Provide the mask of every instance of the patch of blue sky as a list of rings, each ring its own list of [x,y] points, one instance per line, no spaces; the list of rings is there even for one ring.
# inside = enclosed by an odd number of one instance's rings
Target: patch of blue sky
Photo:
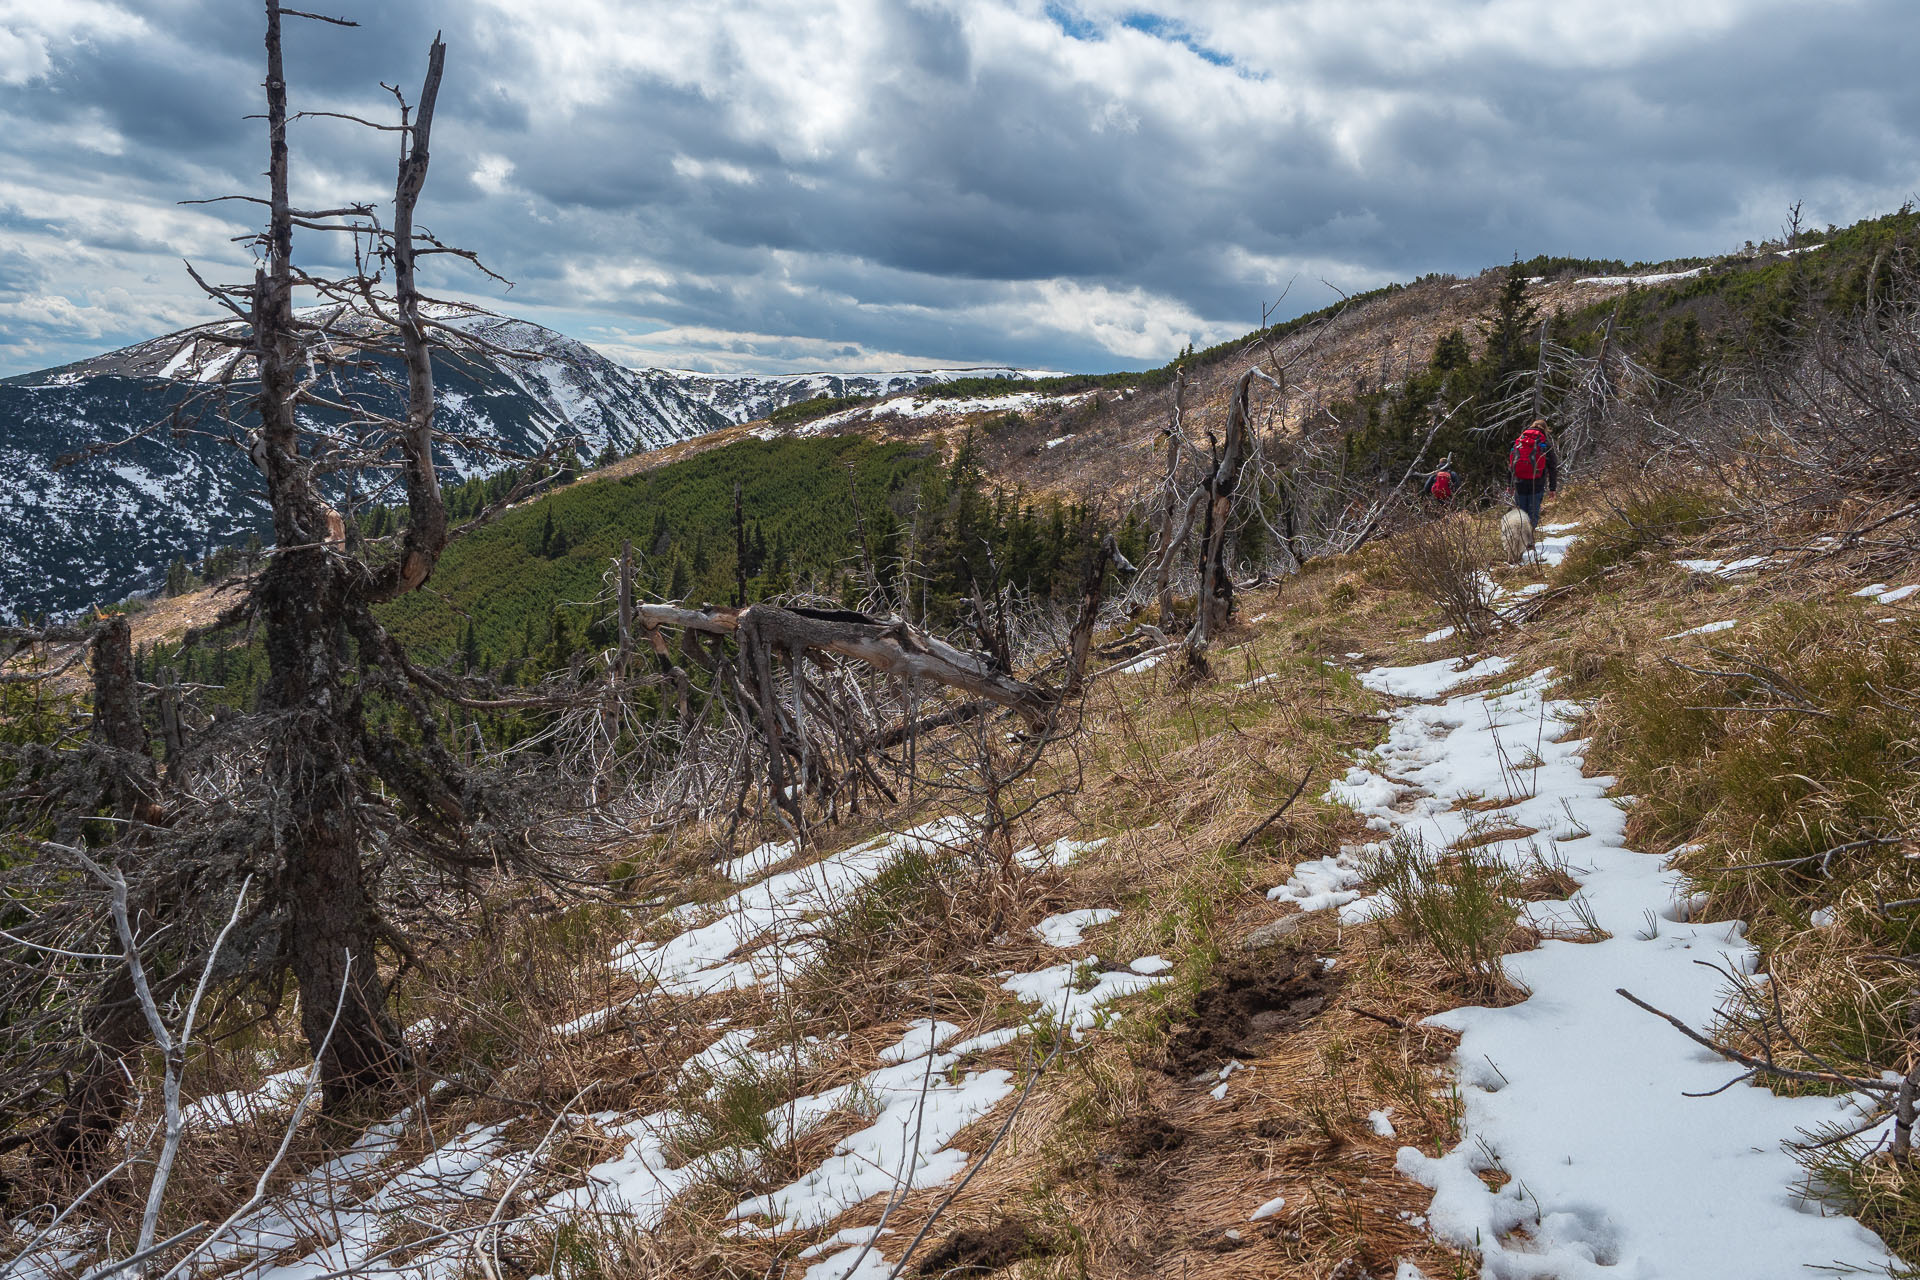
[[[1146,11],[1134,10],[1119,18],[1118,25],[1140,32],[1156,39],[1181,46],[1212,65],[1232,68],[1244,75],[1251,75],[1243,68],[1237,67],[1232,56],[1201,43],[1184,24],[1177,19]],[[1051,0],[1044,6],[1044,14],[1065,34],[1074,40],[1093,41],[1103,38],[1110,25],[1091,18],[1066,3]],[[1256,80],[1265,76],[1252,75]]]
[[[1234,65],[1231,56],[1201,44],[1184,25],[1173,19],[1157,14],[1137,11],[1128,14],[1121,19],[1121,25],[1165,41],[1179,44],[1211,64],[1224,67]]]
[[[1078,40],[1096,40],[1101,32],[1099,25],[1064,5],[1057,3],[1047,3],[1044,9],[1046,16],[1068,36]]]

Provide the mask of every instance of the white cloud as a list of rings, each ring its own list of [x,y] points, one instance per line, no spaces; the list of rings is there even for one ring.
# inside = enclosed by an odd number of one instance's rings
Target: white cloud
[[[513,161],[502,155],[483,153],[476,156],[471,176],[475,185],[489,195],[502,195],[512,190],[511,181],[515,168]]]
[[[984,326],[1003,327],[1013,336],[1030,340],[1075,338],[1127,361],[1165,361],[1189,342],[1204,346],[1257,327],[1242,320],[1208,321],[1175,299],[1135,287],[1118,289],[1100,285],[1087,286],[1068,278],[1013,285],[1004,300],[962,312],[969,319]]]
[[[719,160],[701,160],[682,154],[676,154],[671,161],[674,172],[692,181],[704,181],[712,179],[735,185],[751,185],[757,181],[757,174],[743,166]]]
[[[715,374],[830,372],[847,373],[947,366],[957,363],[951,356],[914,355],[803,335],[766,334],[701,326],[674,326],[647,332],[608,330],[591,336],[591,344],[615,360],[631,366],[693,369]]]
[[[95,39],[129,39],[148,33],[146,20],[120,6],[95,0],[0,0],[0,85],[21,86],[46,76],[54,67],[56,54],[67,52],[71,46]]]

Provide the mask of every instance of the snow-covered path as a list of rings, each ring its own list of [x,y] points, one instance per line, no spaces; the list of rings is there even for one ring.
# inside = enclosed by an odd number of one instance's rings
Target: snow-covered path
[[[1578,1280],[1587,1277],[1759,1280],[1810,1275],[1809,1267],[1853,1266],[1875,1272],[1894,1262],[1878,1238],[1856,1222],[1797,1194],[1802,1171],[1780,1144],[1827,1122],[1859,1118],[1846,1100],[1780,1097],[1745,1084],[1707,1099],[1682,1096],[1717,1089],[1739,1072],[1616,994],[1620,987],[1700,1028],[1711,1025],[1729,984],[1712,966],[1751,973],[1757,958],[1738,921],[1690,923],[1686,888],[1664,859],[1624,847],[1625,813],[1607,794],[1614,779],[1582,774],[1587,742],[1569,735],[1583,708],[1551,696],[1553,673],[1543,671],[1498,689],[1405,706],[1391,714],[1387,739],[1328,794],[1361,812],[1384,838],[1410,838],[1441,849],[1472,833],[1520,826],[1539,834],[1487,846],[1515,864],[1556,851],[1582,886],[1576,896],[1610,937],[1596,942],[1551,941],[1505,959],[1507,973],[1533,995],[1504,1009],[1461,1008],[1432,1019],[1463,1034],[1456,1060],[1464,1100],[1464,1140],[1439,1158],[1403,1147],[1400,1170],[1436,1190],[1429,1226],[1444,1241],[1481,1250],[1486,1280]],[[1303,867],[1273,894],[1359,921],[1382,907],[1357,889],[1364,849]],[[1428,668],[1369,672],[1369,683],[1401,693],[1425,683],[1436,697],[1446,679]],[[1542,928],[1579,929],[1568,903],[1541,903],[1531,909]],[[1493,1192],[1476,1174],[1486,1168],[1511,1176]]]

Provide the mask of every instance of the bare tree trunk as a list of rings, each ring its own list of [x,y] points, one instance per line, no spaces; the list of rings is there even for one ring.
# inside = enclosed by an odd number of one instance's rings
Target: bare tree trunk
[[[1160,626],[1171,628],[1173,615],[1172,568],[1180,545],[1184,544],[1195,517],[1190,503],[1182,516],[1177,484],[1178,468],[1183,438],[1183,406],[1186,384],[1185,369],[1176,370],[1169,427],[1166,471],[1163,481],[1163,500],[1159,519],[1157,557],[1155,567],[1156,596],[1160,612]]]
[[[113,1136],[123,1116],[132,1076],[127,1060],[139,1052],[145,1033],[144,1019],[126,972],[120,970],[94,998],[83,1019],[83,1035],[92,1052],[77,1076],[68,1083],[63,1107],[40,1139],[40,1158],[70,1175],[89,1176],[111,1148]],[[147,734],[140,715],[138,686],[133,669],[130,626],[123,615],[101,621],[90,639],[93,713],[90,737],[103,762],[100,802],[110,805],[116,817],[157,824],[163,817],[157,802],[158,787]]]
[[[1233,579],[1227,559],[1228,533],[1241,466],[1245,458],[1249,392],[1253,374],[1250,370],[1238,380],[1230,404],[1223,446],[1206,481],[1204,515],[1199,568],[1201,585],[1195,620],[1185,643],[1189,667],[1197,671],[1205,670],[1204,654],[1213,637],[1226,627],[1233,607]]]
[[[125,969],[120,969],[87,1009],[83,1025],[90,1056],[75,1079],[69,1081],[60,1114],[40,1137],[40,1160],[72,1176],[89,1177],[111,1149],[113,1134],[126,1112],[132,1077],[128,1059],[139,1052],[147,1028]],[[132,672],[132,629],[117,615],[100,624],[91,638],[94,692],[93,742],[104,756],[103,797],[118,818],[158,819],[153,801],[156,787],[144,724],[140,723],[140,690]]]
[[[108,797],[116,817],[156,821],[159,816],[155,808],[157,785],[147,732],[141,717],[138,686],[133,667],[130,625],[125,617],[116,615],[101,622],[91,639],[91,663],[93,714],[91,737],[106,759]]]
[[[1076,697],[1084,687],[1085,670],[1092,636],[1098,617],[1107,569],[1118,552],[1114,539],[1109,533],[1091,557],[1082,581],[1081,608],[1069,636],[1069,669],[1062,696],[1068,699]]]
[[[387,994],[375,961],[376,921],[362,868],[356,806],[359,787],[358,699],[343,678],[352,661],[342,616],[351,606],[322,548],[275,556],[260,589],[270,673],[261,706],[274,718],[268,764],[276,831],[284,867],[282,893],[288,908],[287,945],[290,965],[299,987],[302,1031],[317,1052],[328,1032],[334,998],[340,999],[340,1014],[321,1066],[326,1100],[335,1104],[359,1090],[384,1084],[407,1063],[403,1043],[385,1011]]]
[[[365,634],[369,603],[415,589],[429,576],[448,535],[445,511],[432,458],[434,401],[431,363],[415,278],[413,209],[426,175],[430,129],[445,49],[435,40],[421,99],[400,159],[391,245],[400,336],[409,389],[402,449],[410,517],[399,558],[371,574],[339,554],[327,537],[331,510],[319,493],[309,461],[300,454],[297,413],[303,350],[293,307],[292,229],[286,137],[287,101],[278,0],[267,0],[268,118],[270,140],[268,261],[253,287],[253,331],[260,386],[254,459],[266,478],[278,550],[262,577],[257,597],[265,624],[269,676],[260,707],[272,720],[268,767],[288,918],[286,951],[301,993],[302,1030],[317,1053],[325,1041],[321,1078],[329,1104],[388,1082],[408,1064],[404,1043],[386,1012],[387,993],[374,952],[379,928],[361,863],[357,806],[364,730],[352,634]]]

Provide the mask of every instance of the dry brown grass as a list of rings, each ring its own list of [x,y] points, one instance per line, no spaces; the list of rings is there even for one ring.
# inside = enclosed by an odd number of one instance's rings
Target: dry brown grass
[[[433,1133],[508,1120],[514,1145],[530,1146],[562,1107],[637,1113],[673,1103],[681,1063],[719,1036],[712,1023],[761,1027],[763,1047],[833,1030],[848,1038],[794,1089],[814,1090],[856,1078],[913,1017],[940,1016],[973,1033],[1023,1020],[1027,1011],[999,989],[998,969],[1033,969],[1065,959],[1027,929],[1050,911],[1105,905],[1123,913],[1082,948],[1112,963],[1154,952],[1173,960],[1172,981],[1128,1002],[1119,1027],[1071,1045],[1037,1083],[999,1150],[941,1219],[922,1254],[954,1230],[1017,1219],[1048,1251],[1019,1265],[1027,1276],[1252,1275],[1321,1279],[1350,1257],[1379,1273],[1406,1256],[1436,1277],[1470,1273],[1417,1224],[1429,1194],[1392,1172],[1400,1144],[1436,1152],[1454,1141],[1457,1109],[1444,1068],[1453,1040],[1419,1019],[1459,1003],[1457,980],[1428,949],[1316,915],[1275,951],[1246,954],[1241,939],[1288,910],[1263,895],[1301,860],[1324,856],[1360,833],[1354,818],[1314,800],[1354,750],[1379,741],[1378,700],[1322,657],[1361,653],[1367,662],[1430,661],[1437,648],[1412,642],[1435,623],[1395,576],[1389,549],[1372,549],[1241,601],[1241,615],[1270,614],[1260,627],[1237,626],[1214,653],[1215,682],[1175,689],[1169,665],[1099,683],[1089,699],[1079,758],[1048,763],[1027,786],[1034,796],[1062,789],[1021,820],[1024,842],[1112,837],[1106,846],[1065,870],[1020,879],[1017,896],[956,878],[915,918],[893,921],[887,974],[861,965],[857,946],[785,995],[761,988],[686,999],[648,994],[605,964],[614,941],[654,928],[653,912],[609,909],[537,917],[503,902],[463,947],[434,956],[408,982],[406,1016],[442,1020],[426,1065],[465,1082],[429,1108]],[[513,1246],[526,1270],[627,1276],[773,1273],[825,1230],[774,1242],[724,1234],[739,1187],[696,1189],[649,1235],[567,1229]],[[1196,1001],[1239,968],[1292,964],[1291,956],[1334,961],[1325,1002],[1248,1039],[1223,1101],[1204,1083],[1162,1070],[1168,1034],[1189,1025]],[[1519,662],[1595,671],[1655,635],[1706,621],[1746,586],[1702,588],[1676,572],[1597,618],[1594,597],[1554,604],[1498,643]],[[735,887],[713,875],[711,832],[687,831],[665,846],[627,851],[633,897],[718,898]],[[600,1124],[566,1125],[520,1203],[578,1183],[619,1144]],[[829,848],[934,815],[928,798],[835,834]],[[1030,1036],[967,1065],[1030,1072],[1041,1049]],[[948,1193],[943,1187],[908,1195],[890,1220],[910,1234]],[[598,1029],[561,1039],[546,1027],[616,1003],[626,1006]],[[1005,1104],[954,1142],[977,1157],[1009,1114]],[[1314,779],[1291,810],[1243,848],[1240,841],[1285,800],[1308,768]],[[851,1118],[810,1135],[782,1169],[817,1158]],[[296,1165],[310,1168],[343,1139],[315,1128]],[[832,1225],[873,1224],[886,1206],[873,1200]],[[1368,1113],[1392,1106],[1397,1138],[1375,1136]],[[1251,1225],[1246,1215],[1277,1194],[1288,1204],[1274,1219]],[[1187,1135],[1174,1147],[1154,1141],[1156,1123]],[[1545,872],[1524,896],[1565,891]],[[258,1153],[236,1148],[221,1168],[238,1169]],[[246,1077],[238,1057],[221,1084]],[[1489,827],[1486,840],[1525,834]]]

